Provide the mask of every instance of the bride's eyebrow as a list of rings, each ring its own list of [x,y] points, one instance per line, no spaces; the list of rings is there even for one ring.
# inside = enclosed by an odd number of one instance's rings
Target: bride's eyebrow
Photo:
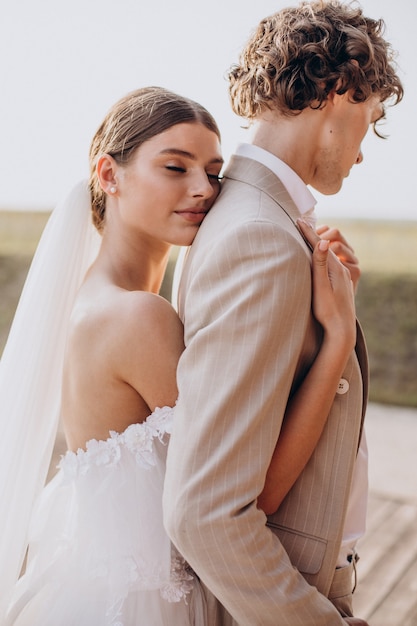
[[[158,153],[161,155],[170,155],[181,156],[196,161],[198,157],[194,154],[187,151],[175,148],[167,148]],[[210,164],[218,164],[223,165],[224,159],[220,157],[216,157],[210,161]]]
[[[187,157],[195,160],[197,158],[194,154],[187,151],[175,148],[167,148],[160,151],[160,155],[169,154]]]

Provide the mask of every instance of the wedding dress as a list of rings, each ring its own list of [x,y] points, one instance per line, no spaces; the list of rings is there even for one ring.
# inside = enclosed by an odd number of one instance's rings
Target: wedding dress
[[[66,452],[59,464],[59,472],[43,490],[33,515],[29,538],[30,548],[26,572],[16,585],[6,622],[7,626],[185,626],[206,624],[204,597],[194,574],[170,543],[162,524],[162,494],[167,444],[173,417],[173,408],[165,407],[155,410],[144,423],[131,425],[122,433],[112,432],[107,441],[89,441],[85,451]]]
[[[172,546],[163,528],[162,513],[162,493],[167,447],[174,409],[165,407],[156,410],[144,423],[131,425],[123,433],[111,433],[107,441],[89,441],[85,449],[63,455],[57,475],[44,487],[58,425],[64,353],[69,320],[78,289],[88,268],[98,252],[99,238],[91,222],[89,185],[82,181],[53,211],[35,254],[0,363],[0,566],[0,626],[209,626],[205,594],[195,575]],[[29,544],[25,573],[19,577]]]

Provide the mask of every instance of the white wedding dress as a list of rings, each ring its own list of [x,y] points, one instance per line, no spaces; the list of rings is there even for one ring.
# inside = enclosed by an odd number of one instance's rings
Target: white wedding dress
[[[166,407],[155,410],[144,423],[131,425],[122,433],[114,433],[105,441],[90,440],[85,450],[69,451],[61,458],[58,473],[44,489],[37,502],[30,529],[28,562],[25,573],[14,588],[6,622],[9,626],[208,626],[204,594],[194,574],[172,546],[164,530],[162,520],[162,495],[167,447],[174,409]]]

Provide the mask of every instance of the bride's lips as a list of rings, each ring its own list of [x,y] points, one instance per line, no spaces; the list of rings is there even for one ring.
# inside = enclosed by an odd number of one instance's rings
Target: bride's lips
[[[175,212],[186,220],[193,223],[201,223],[208,211],[200,208],[198,209],[186,209],[177,211]]]

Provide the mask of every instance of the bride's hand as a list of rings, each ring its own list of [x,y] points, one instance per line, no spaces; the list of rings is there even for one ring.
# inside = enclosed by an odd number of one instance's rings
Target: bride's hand
[[[313,248],[312,278],[313,282],[313,289],[312,302],[314,315],[323,328],[328,338],[336,342],[335,345],[340,348],[345,347],[349,353],[354,347],[356,340],[356,317],[353,285],[349,269],[342,264],[330,248],[330,242],[325,239],[321,239],[311,227],[300,219],[297,224],[305,238]]]
[[[345,267],[349,270],[354,287],[355,293],[357,288],[361,272],[358,259],[355,255],[353,248],[342,234],[338,228],[332,228],[326,225],[321,225],[316,229],[316,233],[323,239],[326,239],[330,241],[330,248],[336,255]]]

